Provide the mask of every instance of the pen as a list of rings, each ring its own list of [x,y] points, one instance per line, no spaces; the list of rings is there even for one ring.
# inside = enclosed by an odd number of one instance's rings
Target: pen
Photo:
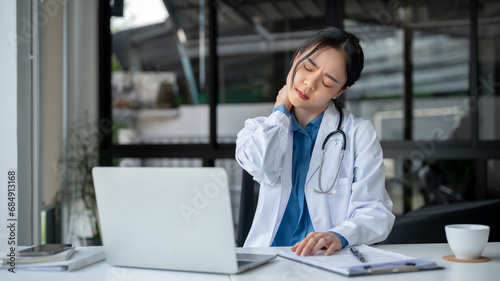
[[[351,253],[361,262],[365,262],[365,259],[364,258],[357,248],[351,247],[353,248],[350,248]]]

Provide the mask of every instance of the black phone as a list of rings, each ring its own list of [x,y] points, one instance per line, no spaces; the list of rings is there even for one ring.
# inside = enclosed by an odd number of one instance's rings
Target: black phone
[[[72,248],[72,244],[41,244],[19,251],[18,254],[20,256],[43,256],[52,255],[59,252]]]

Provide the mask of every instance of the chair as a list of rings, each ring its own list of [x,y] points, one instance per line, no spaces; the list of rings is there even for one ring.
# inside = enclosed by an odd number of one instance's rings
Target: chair
[[[380,243],[384,244],[428,243],[446,243],[445,225],[452,224],[462,224],[466,223],[475,224],[484,224],[490,226],[490,233],[489,242],[495,242],[500,241],[500,220],[497,218],[500,213],[500,200],[496,199],[494,200],[486,200],[466,202],[443,205],[436,205],[422,208],[408,213],[396,219],[393,229],[386,240]]]
[[[248,234],[253,221],[254,216],[256,207],[256,197],[259,190],[254,187],[258,186],[251,175],[247,171],[243,170],[242,179],[242,183],[239,214],[238,224],[237,243],[238,247],[242,247],[245,241]]]

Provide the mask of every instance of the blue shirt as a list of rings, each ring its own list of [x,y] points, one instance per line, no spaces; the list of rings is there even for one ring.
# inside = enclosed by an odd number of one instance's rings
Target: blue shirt
[[[291,132],[293,132],[292,177],[292,189],[288,203],[283,217],[273,242],[271,246],[291,246],[304,239],[310,232],[314,232],[314,228],[312,224],[305,198],[305,182],[313,149],[322,119],[324,114],[320,114],[317,118],[307,124],[305,128],[299,124],[294,115],[289,112],[283,104],[273,109],[273,111],[280,111],[284,113],[288,116],[292,115],[291,122]],[[342,247],[348,246],[348,241],[341,235],[337,233],[342,242]]]

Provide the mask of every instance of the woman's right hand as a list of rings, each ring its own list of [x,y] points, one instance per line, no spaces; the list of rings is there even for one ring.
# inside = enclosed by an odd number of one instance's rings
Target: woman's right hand
[[[292,105],[289,98],[289,93],[293,87],[289,86],[292,85],[292,71],[291,69],[287,75],[286,82],[286,83],[279,91],[276,100],[275,107],[282,105],[285,105],[286,109],[291,113]]]
[[[285,105],[286,109],[290,112],[291,112],[292,106],[288,96],[289,89],[288,85],[284,85],[280,90],[276,98],[276,102],[274,106],[275,107],[282,105]]]

